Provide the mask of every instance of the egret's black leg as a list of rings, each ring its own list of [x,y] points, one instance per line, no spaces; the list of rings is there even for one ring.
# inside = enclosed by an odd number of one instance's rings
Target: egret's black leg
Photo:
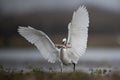
[[[73,63],[73,71],[75,71],[75,65],[77,64]]]

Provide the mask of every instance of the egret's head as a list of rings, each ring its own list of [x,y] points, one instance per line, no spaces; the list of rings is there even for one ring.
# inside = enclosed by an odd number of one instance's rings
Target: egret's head
[[[62,39],[62,44],[66,45],[67,41],[67,39],[65,38]]]

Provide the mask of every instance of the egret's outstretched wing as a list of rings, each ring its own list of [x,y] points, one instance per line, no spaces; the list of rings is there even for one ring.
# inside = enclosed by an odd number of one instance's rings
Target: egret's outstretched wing
[[[85,52],[87,44],[88,30],[89,22],[89,18],[87,10],[84,6],[80,7],[79,6],[78,10],[73,13],[72,21],[69,23],[68,28],[68,38],[67,45],[68,45],[70,44],[71,46],[72,47],[68,49],[68,52],[69,56],[73,62],[77,63],[77,62],[79,59],[80,55],[81,55]]]
[[[48,60],[49,62],[53,63],[58,60],[59,53],[54,44],[53,43],[45,33],[39,30],[37,30],[31,27],[19,27],[18,30],[19,33],[26,39],[31,43],[35,45],[38,49],[44,58]]]

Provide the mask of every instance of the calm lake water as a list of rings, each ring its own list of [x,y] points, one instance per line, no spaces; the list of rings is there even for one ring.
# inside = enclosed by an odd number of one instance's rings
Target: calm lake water
[[[50,67],[54,69],[54,71],[60,71],[60,63],[58,62],[54,64],[49,63],[45,60],[44,59],[40,54],[38,50],[33,48],[18,48],[20,49],[13,48],[15,49],[12,48],[8,49],[0,49],[0,64],[6,67],[14,68],[20,70],[18,69],[22,69],[26,71],[26,72],[30,70],[27,70],[28,67],[37,67],[47,71]],[[79,70],[83,70],[81,71],[87,72],[92,68],[101,68],[112,69],[116,70],[114,69],[120,70],[120,48],[88,48],[85,54],[82,56],[81,57],[77,65],[76,64],[76,69]],[[72,71],[72,69],[73,65],[68,65],[70,66],[64,66],[64,71]]]

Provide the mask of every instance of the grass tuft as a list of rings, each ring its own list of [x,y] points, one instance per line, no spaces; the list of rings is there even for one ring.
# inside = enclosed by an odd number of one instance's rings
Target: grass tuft
[[[23,70],[18,71],[20,72],[10,71],[10,70],[9,68],[7,72],[1,65],[0,67],[0,80],[118,80],[120,79],[120,75],[118,73],[114,73],[110,75],[105,75],[105,76],[89,74],[82,72],[77,72],[79,71],[73,72],[63,72],[65,73],[57,72],[51,72],[52,70],[50,67],[50,72],[44,72],[42,71],[38,68],[34,69],[30,72],[28,73],[24,73]],[[97,74],[101,74],[101,71],[97,70],[96,69],[97,73]],[[106,70],[102,70],[105,72],[106,72]]]

